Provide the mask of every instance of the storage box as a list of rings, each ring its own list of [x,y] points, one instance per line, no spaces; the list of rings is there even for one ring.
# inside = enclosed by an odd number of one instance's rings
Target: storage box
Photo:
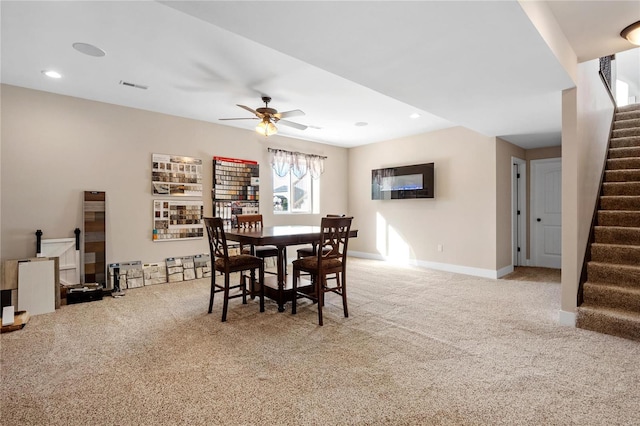
[[[67,304],[71,304],[87,302],[98,300],[102,300],[103,296],[103,289],[101,284],[95,283],[90,284],[63,285],[63,293],[66,293]]]

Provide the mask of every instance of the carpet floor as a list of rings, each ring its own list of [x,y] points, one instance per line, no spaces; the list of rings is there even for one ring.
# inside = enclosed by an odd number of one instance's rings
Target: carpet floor
[[[561,270],[559,269],[538,267],[516,266],[513,272],[501,278],[505,280],[528,281],[536,282],[561,283]]]
[[[640,425],[640,343],[633,341],[557,324],[561,285],[555,282],[487,279],[351,257],[348,264],[349,318],[343,318],[339,296],[328,295],[324,313],[325,326],[318,327],[316,307],[301,300],[298,314],[278,313],[276,303],[267,300],[265,313],[259,313],[257,299],[242,306],[240,299],[231,300],[227,323],[220,323],[221,300],[217,297],[213,314],[207,314],[209,280],[163,284],[128,290],[125,297],[65,306],[53,313],[32,317],[24,329],[0,335],[1,424],[10,425],[496,425]]]

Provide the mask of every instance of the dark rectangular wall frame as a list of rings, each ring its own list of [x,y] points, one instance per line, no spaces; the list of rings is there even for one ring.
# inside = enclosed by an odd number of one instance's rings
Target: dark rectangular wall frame
[[[84,274],[84,283],[99,283],[107,290],[106,259],[106,193],[98,191],[84,191],[83,215],[84,219],[84,254],[83,258]]]

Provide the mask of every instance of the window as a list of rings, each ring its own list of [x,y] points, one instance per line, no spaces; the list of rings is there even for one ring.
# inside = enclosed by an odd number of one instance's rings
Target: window
[[[270,163],[272,167],[273,187],[273,203],[274,213],[319,213],[319,186],[320,176],[324,171],[324,161],[326,157],[315,155],[268,148],[270,155]]]
[[[620,80],[616,80],[616,100],[617,106],[625,106],[629,104],[629,85],[625,82]]]
[[[314,187],[317,186],[318,180],[312,180],[311,175],[308,173],[301,178],[296,177],[293,173],[289,172],[283,177],[278,176],[273,170],[273,208],[275,213],[311,213],[315,210],[319,210],[317,206],[314,207]]]

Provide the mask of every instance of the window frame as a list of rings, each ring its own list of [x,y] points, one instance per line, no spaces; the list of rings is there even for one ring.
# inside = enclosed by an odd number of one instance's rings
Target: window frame
[[[294,180],[299,179],[292,172],[292,170],[289,171],[286,177],[288,181],[288,193],[275,193],[277,179],[285,179],[285,177],[278,176],[273,169],[271,169],[272,177],[272,186],[273,200],[277,197],[285,197],[287,201],[287,210],[276,210],[274,200],[272,203],[272,213],[278,215],[289,215],[314,214],[319,211],[319,192],[320,178],[316,179],[311,178],[310,172],[304,175],[300,180],[308,179],[309,183],[309,209],[304,211],[293,211],[290,205],[294,197],[293,191],[295,187]],[[280,194],[285,194],[282,196],[278,195]]]

